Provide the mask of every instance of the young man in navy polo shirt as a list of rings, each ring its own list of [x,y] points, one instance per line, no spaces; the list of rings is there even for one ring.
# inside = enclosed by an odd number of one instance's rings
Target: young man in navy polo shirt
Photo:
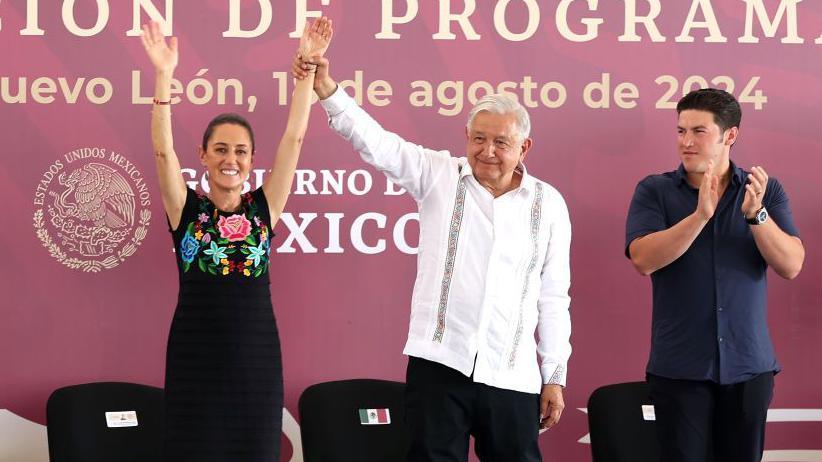
[[[800,272],[804,258],[804,249],[794,225],[787,196],[779,182],[758,165],[745,172],[730,160],[730,152],[739,135],[741,108],[733,96],[723,90],[705,89],[691,92],[678,102],[678,148],[681,164],[676,171],[646,177],[637,186],[630,206],[626,229],[626,254],[640,273],[651,276],[653,292],[652,343],[647,375],[655,408],[663,461],[670,462],[686,461],[759,462],[763,452],[766,414],[772,397],[774,374],[780,370],[768,332],[766,310],[767,294],[766,271],[769,266],[781,277],[792,280]]]

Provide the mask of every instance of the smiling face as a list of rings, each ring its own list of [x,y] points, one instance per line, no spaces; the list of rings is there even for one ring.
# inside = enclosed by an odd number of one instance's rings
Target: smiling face
[[[211,187],[227,190],[242,189],[243,184],[248,177],[252,168],[252,144],[248,130],[239,125],[226,123],[216,126],[208,141],[206,150],[200,149],[200,161],[207,169]]]
[[[467,145],[466,150],[468,162],[472,169],[474,176],[481,185],[498,189],[507,189],[512,180],[514,170],[525,157],[531,145],[531,139],[522,140],[515,115],[511,113],[505,114],[499,114],[481,110],[474,118],[470,126],[466,128]]]
[[[738,133],[738,127],[731,127],[723,132],[715,121],[713,113],[700,110],[684,110],[679,114],[678,123],[678,151],[684,167],[689,174],[703,174],[706,170],[708,162],[712,159],[717,171],[722,171],[729,162],[729,156],[730,148],[736,140]]]

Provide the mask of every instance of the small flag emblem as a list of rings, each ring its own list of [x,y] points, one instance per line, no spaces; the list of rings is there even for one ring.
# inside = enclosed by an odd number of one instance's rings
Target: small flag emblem
[[[391,422],[389,409],[384,408],[382,409],[359,409],[359,414],[361,425],[381,425],[390,424]]]

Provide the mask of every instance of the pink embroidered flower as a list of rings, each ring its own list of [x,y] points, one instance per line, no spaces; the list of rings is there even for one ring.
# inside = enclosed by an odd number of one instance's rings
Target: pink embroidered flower
[[[262,225],[261,221],[258,216],[255,216],[254,219],[257,226],[260,227]]]
[[[251,222],[243,215],[236,214],[227,218],[221,215],[217,225],[221,237],[227,239],[231,242],[242,241],[248,236],[251,230]]]
[[[200,223],[204,223],[208,221],[208,215],[204,213],[200,213],[198,218]]]

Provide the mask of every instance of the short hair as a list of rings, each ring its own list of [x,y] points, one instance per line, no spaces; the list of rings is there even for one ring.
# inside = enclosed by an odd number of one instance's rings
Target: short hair
[[[473,122],[478,113],[485,111],[497,114],[514,114],[521,141],[527,139],[530,133],[530,121],[529,114],[521,104],[513,97],[498,93],[487,95],[480,99],[473,107],[470,112],[466,126],[470,129]]]
[[[249,135],[251,146],[250,150],[253,155],[255,148],[255,144],[253,131],[249,122],[243,117],[234,113],[223,113],[212,119],[207,126],[204,132],[202,142],[202,149],[206,152],[208,143],[217,127],[226,124],[238,125],[246,129]]]
[[[730,128],[740,126],[742,113],[738,101],[729,93],[723,90],[712,88],[706,88],[692,91],[679,100],[676,109],[678,114],[685,110],[699,110],[712,113],[714,117],[714,121],[723,133]]]

